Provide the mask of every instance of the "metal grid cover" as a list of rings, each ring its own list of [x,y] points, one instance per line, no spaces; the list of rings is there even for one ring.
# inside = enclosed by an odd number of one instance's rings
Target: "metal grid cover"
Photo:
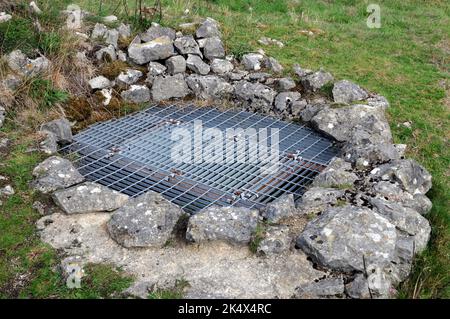
[[[285,193],[292,193],[298,199],[315,176],[326,167],[329,162],[337,153],[337,149],[329,139],[303,125],[285,122],[271,117],[243,111],[229,110],[223,111],[213,108],[200,108],[188,105],[174,105],[170,106],[154,106],[122,118],[96,124],[74,136],[74,142],[63,149],[87,180],[96,182],[131,196],[138,196],[150,190],[161,193],[164,197],[191,213],[214,204],[223,206],[238,205],[253,208],[260,208]],[[193,163],[175,163],[171,158],[171,150],[175,142],[170,139],[173,128],[182,127],[192,132],[195,120],[201,120],[203,128],[214,127],[224,131],[229,128],[253,128],[257,131],[261,128],[279,128],[279,157],[280,169],[274,174],[264,175],[260,173],[261,163]],[[236,146],[235,155],[245,151]],[[266,141],[270,147],[270,135]]]

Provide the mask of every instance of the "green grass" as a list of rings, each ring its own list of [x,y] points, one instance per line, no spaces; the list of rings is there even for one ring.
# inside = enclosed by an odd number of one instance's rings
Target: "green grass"
[[[47,109],[59,103],[65,102],[69,99],[69,95],[66,91],[59,90],[53,87],[53,82],[39,78],[32,79],[30,86],[30,90],[29,94],[37,102],[41,109]]]
[[[311,69],[323,68],[333,73],[336,79],[348,79],[387,97],[391,103],[388,114],[395,142],[408,144],[407,156],[415,158],[433,174],[433,188],[428,194],[433,202],[433,208],[428,217],[432,225],[432,238],[428,249],[416,259],[412,277],[399,287],[399,298],[450,298],[449,277],[450,234],[449,205],[449,115],[450,99],[449,95],[450,7],[448,1],[432,0],[425,2],[418,0],[390,1],[380,0],[382,24],[381,29],[368,29],[366,23],[366,1],[292,0],[281,1],[258,0],[223,0],[197,1],[163,0],[164,14],[162,24],[172,26],[201,17],[211,16],[221,22],[225,43],[228,51],[238,56],[260,47],[256,40],[263,36],[275,38],[285,43],[285,48],[263,47],[265,51],[286,66],[289,74],[291,65],[298,63],[303,67]],[[14,177],[15,187],[20,190],[17,195],[11,197],[0,210],[0,287],[7,287],[14,277],[32,271],[31,279],[19,290],[27,296],[68,296],[56,288],[57,277],[51,271],[58,258],[52,250],[36,238],[34,223],[38,217],[31,208],[32,198],[27,186],[32,168],[39,160],[35,155],[25,153],[23,147],[18,147],[7,160],[7,164],[0,172]],[[28,33],[31,21],[16,19],[0,26],[0,46],[3,51],[18,47],[28,51],[37,46],[56,55],[60,47],[56,37],[43,40]],[[61,0],[57,1],[41,0],[39,6],[49,10],[43,20],[44,26],[54,33],[58,30],[49,17],[72,1]],[[90,12],[98,13],[98,0],[74,1]],[[100,15],[110,14],[118,1],[105,1]],[[312,36],[302,35],[302,30],[322,31]],[[396,125],[406,121],[413,123],[411,129]],[[190,9],[191,18],[182,18],[185,9]],[[99,288],[93,284],[90,296],[98,296],[94,290]],[[145,5],[153,6],[154,0],[144,0]],[[30,260],[29,253],[39,256]],[[0,288],[3,297],[9,293]],[[133,1],[129,1],[131,11]]]

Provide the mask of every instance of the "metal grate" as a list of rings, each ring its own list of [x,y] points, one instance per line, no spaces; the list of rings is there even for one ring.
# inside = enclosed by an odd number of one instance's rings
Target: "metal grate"
[[[285,193],[293,193],[298,200],[307,186],[338,152],[332,141],[305,126],[286,122],[270,117],[242,111],[220,111],[214,108],[200,108],[188,105],[173,105],[171,106],[154,106],[147,109],[119,119],[93,125],[75,136],[72,144],[64,148],[63,152],[72,160],[87,180],[94,181],[126,194],[134,197],[151,190],[161,193],[164,197],[191,213],[214,204],[225,206],[230,204],[256,208],[260,208]],[[172,129],[181,127],[193,133],[195,120],[201,120],[203,128],[214,127],[224,131],[230,128],[253,128],[257,131],[261,128],[279,128],[279,157],[280,169],[275,173],[267,175],[261,174],[262,162],[244,163],[235,161],[230,163],[175,163],[171,158],[171,149],[175,142],[171,140]],[[234,155],[242,154],[245,150],[237,146],[233,149]],[[271,145],[269,134],[266,138],[267,145]],[[248,136],[243,147],[248,145]],[[209,147],[205,141],[202,147]],[[192,149],[194,154],[197,150]]]

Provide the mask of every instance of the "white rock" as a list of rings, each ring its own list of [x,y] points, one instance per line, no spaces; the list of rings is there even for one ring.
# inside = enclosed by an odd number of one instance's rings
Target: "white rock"
[[[95,78],[94,78],[89,81],[89,84],[92,90],[109,88],[113,86],[111,81],[105,77],[103,76],[99,76]]]
[[[31,11],[34,13],[39,15],[42,14],[42,11],[35,2],[36,1],[31,1],[33,2],[30,2],[29,6]]]
[[[113,15],[109,15],[111,16],[107,16],[103,18],[103,22],[108,23],[113,23],[118,21],[118,20],[117,16]]]
[[[9,14],[4,13],[6,12],[1,12],[0,15],[0,23],[3,23],[8,21],[12,19],[12,16]]]

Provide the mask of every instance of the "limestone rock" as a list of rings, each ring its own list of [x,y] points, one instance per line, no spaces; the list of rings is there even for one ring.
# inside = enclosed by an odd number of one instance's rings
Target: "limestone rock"
[[[116,49],[118,48],[119,32],[115,29],[111,29],[106,32],[105,39],[105,43],[111,45]]]
[[[253,83],[245,81],[241,81],[236,84],[235,89],[235,95],[238,100],[242,103],[244,107],[252,111],[259,111],[265,113],[269,112],[272,108],[272,104],[276,95],[275,91],[269,87],[260,83]]]
[[[153,100],[157,102],[163,100],[174,98],[182,98],[189,94],[189,89],[184,78],[183,74],[178,73],[172,76],[158,76],[154,79],[152,89],[151,91]]]
[[[283,78],[279,80],[277,84],[277,88],[280,92],[287,91],[288,91],[296,87],[296,83],[290,78]]]
[[[198,44],[193,37],[193,36],[189,35],[187,36],[183,36],[176,39],[175,38],[174,45],[176,49],[177,49],[180,54],[186,55],[190,54],[197,55],[201,57],[203,56],[198,45]]]
[[[93,39],[99,39],[104,38],[108,30],[108,29],[104,24],[96,23],[92,32],[91,37]]]
[[[293,105],[298,104],[300,103],[301,99],[301,94],[298,92],[282,92],[277,95],[275,99],[274,105],[276,110],[281,113],[285,112],[291,112]],[[305,106],[303,103],[301,104]]]
[[[294,201],[294,197],[293,194],[285,194],[271,202],[272,203],[267,204],[266,208],[262,212],[262,216],[270,222],[278,222],[282,219],[288,217],[294,216],[297,212]]]
[[[196,97],[207,100],[210,99],[217,99],[225,97],[229,95],[233,92],[233,86],[221,78],[217,76],[211,75],[203,76],[194,74],[187,77],[186,80],[187,84],[192,91]]]
[[[137,82],[143,75],[143,73],[141,71],[132,69],[127,69],[126,72],[121,72],[117,78],[116,81],[117,83],[125,85],[131,85]]]
[[[92,79],[88,82],[91,89],[94,90],[99,90],[112,87],[113,85],[113,84],[110,80],[103,76],[99,76]]]
[[[55,192],[52,197],[55,202],[65,213],[70,214],[100,212],[110,212],[124,205],[128,198],[128,196],[96,183],[86,182],[85,183],[61,190]]]
[[[395,160],[390,163],[382,165],[372,171],[372,177],[387,181],[388,180],[397,181],[401,186],[405,190],[411,194],[425,194],[432,188],[432,176],[428,173],[426,169],[419,164],[415,160],[409,159],[407,160]]]
[[[282,72],[284,68],[283,67],[276,59],[272,57],[268,57],[268,58],[264,60],[264,64],[265,68],[266,68],[272,72],[276,73],[280,73]]]
[[[116,61],[118,58],[117,53],[113,45],[109,45],[109,46],[102,48],[95,53],[96,59],[100,61]]]
[[[315,180],[313,182],[313,186],[328,188],[345,188],[352,187],[355,181],[358,180],[358,176],[352,172],[351,164],[346,162],[339,158],[334,158],[329,164],[327,168],[323,170],[320,174],[316,176]]]
[[[217,74],[222,75],[224,74],[232,71],[234,67],[232,63],[224,59],[214,59],[211,64],[211,68],[212,72]]]
[[[117,29],[119,33],[120,38],[122,39],[126,39],[130,38],[132,34],[131,31],[131,26],[127,24],[121,23],[121,24]]]
[[[144,42],[149,42],[161,37],[167,37],[171,40],[175,40],[175,34],[176,32],[172,29],[167,27],[163,27],[156,23],[152,23],[152,26],[145,32],[141,34],[140,35],[141,40]]]
[[[169,73],[169,74],[174,75],[172,74],[182,73],[186,71],[186,60],[181,55],[177,55],[170,58],[166,60],[166,66]]]
[[[150,90],[147,86],[143,85],[131,85],[130,89],[126,90],[121,93],[121,97],[126,101],[134,103],[143,103],[147,102],[151,100]]]
[[[351,102],[364,100],[368,98],[368,93],[356,84],[351,82],[347,80],[342,80],[335,83],[332,91],[333,95],[334,101],[338,103],[351,103]]]
[[[139,44],[131,44],[128,48],[128,54],[132,62],[141,65],[145,64],[151,61],[163,60],[175,55],[173,43],[171,39],[167,36],[162,36],[145,43]]]
[[[155,76],[162,75],[167,69],[165,66],[157,62],[150,62],[148,66],[149,74],[151,76]]]
[[[201,75],[205,75],[209,73],[210,71],[210,66],[204,62],[201,58],[196,55],[188,55],[188,58],[186,62],[188,68],[196,73]]]
[[[203,47],[204,57],[210,61],[212,61],[215,59],[221,59],[225,57],[225,50],[223,46],[223,44],[220,38],[218,37],[212,37],[206,39],[204,44]]]
[[[73,139],[73,137],[70,122],[66,119],[64,118],[60,118],[62,119],[57,119],[44,124],[40,126],[40,131],[47,131],[53,133],[56,137],[57,142],[62,144],[71,143]]]
[[[257,253],[266,256],[277,255],[289,250],[291,241],[292,239],[289,233],[289,227],[282,225],[275,226],[269,226],[266,230],[264,235],[264,239],[260,242],[257,248]]]
[[[384,217],[369,209],[349,206],[331,208],[315,219],[308,223],[304,230],[297,240],[297,245],[317,262],[321,265],[336,270],[348,272],[356,270],[359,271],[365,271],[364,267],[363,256],[365,261],[366,265],[382,265],[389,264],[394,255],[395,247],[397,237],[395,226]]]
[[[7,57],[7,62],[10,69],[24,76],[31,77],[35,76],[44,72],[48,70],[50,66],[50,61],[46,57],[42,56],[35,59],[30,59],[24,54],[19,50],[15,50],[10,53]]]
[[[321,70],[314,73],[307,75],[303,78],[302,78],[301,82],[305,89],[309,91],[315,92],[319,90],[326,85],[333,82],[334,79],[333,76],[329,73]]]
[[[198,243],[208,241],[225,241],[234,244],[246,244],[250,242],[253,233],[256,229],[259,217],[258,211],[242,207],[233,207],[235,206],[225,207],[212,206],[198,212],[189,219],[186,237],[189,241],[197,242]]]
[[[249,53],[242,56],[242,63],[245,69],[249,71],[257,71],[261,69],[261,65],[264,59],[264,55],[257,53]]]
[[[42,193],[46,194],[78,184],[84,181],[84,177],[80,174],[70,161],[56,156],[51,156],[34,168],[33,173],[34,180],[32,183],[32,187]]]
[[[337,204],[339,199],[343,197],[346,191],[332,188],[312,187],[307,191],[303,194],[301,198],[297,204],[297,209],[303,214],[315,214],[323,211]]]
[[[344,283],[343,278],[340,277],[336,278],[325,278],[318,281],[310,283],[297,287],[295,291],[295,298],[307,299],[314,298],[312,299],[321,298],[326,298],[340,296],[344,295]]]
[[[111,237],[118,243],[126,248],[149,247],[156,247],[161,248],[170,238],[180,219],[184,214],[180,207],[170,202],[158,193],[153,192],[149,192],[131,200],[112,215],[107,225]]]
[[[199,38],[221,37],[221,34],[219,30],[219,26],[217,22],[213,19],[208,17],[200,26],[197,30],[196,33],[196,37]]]

